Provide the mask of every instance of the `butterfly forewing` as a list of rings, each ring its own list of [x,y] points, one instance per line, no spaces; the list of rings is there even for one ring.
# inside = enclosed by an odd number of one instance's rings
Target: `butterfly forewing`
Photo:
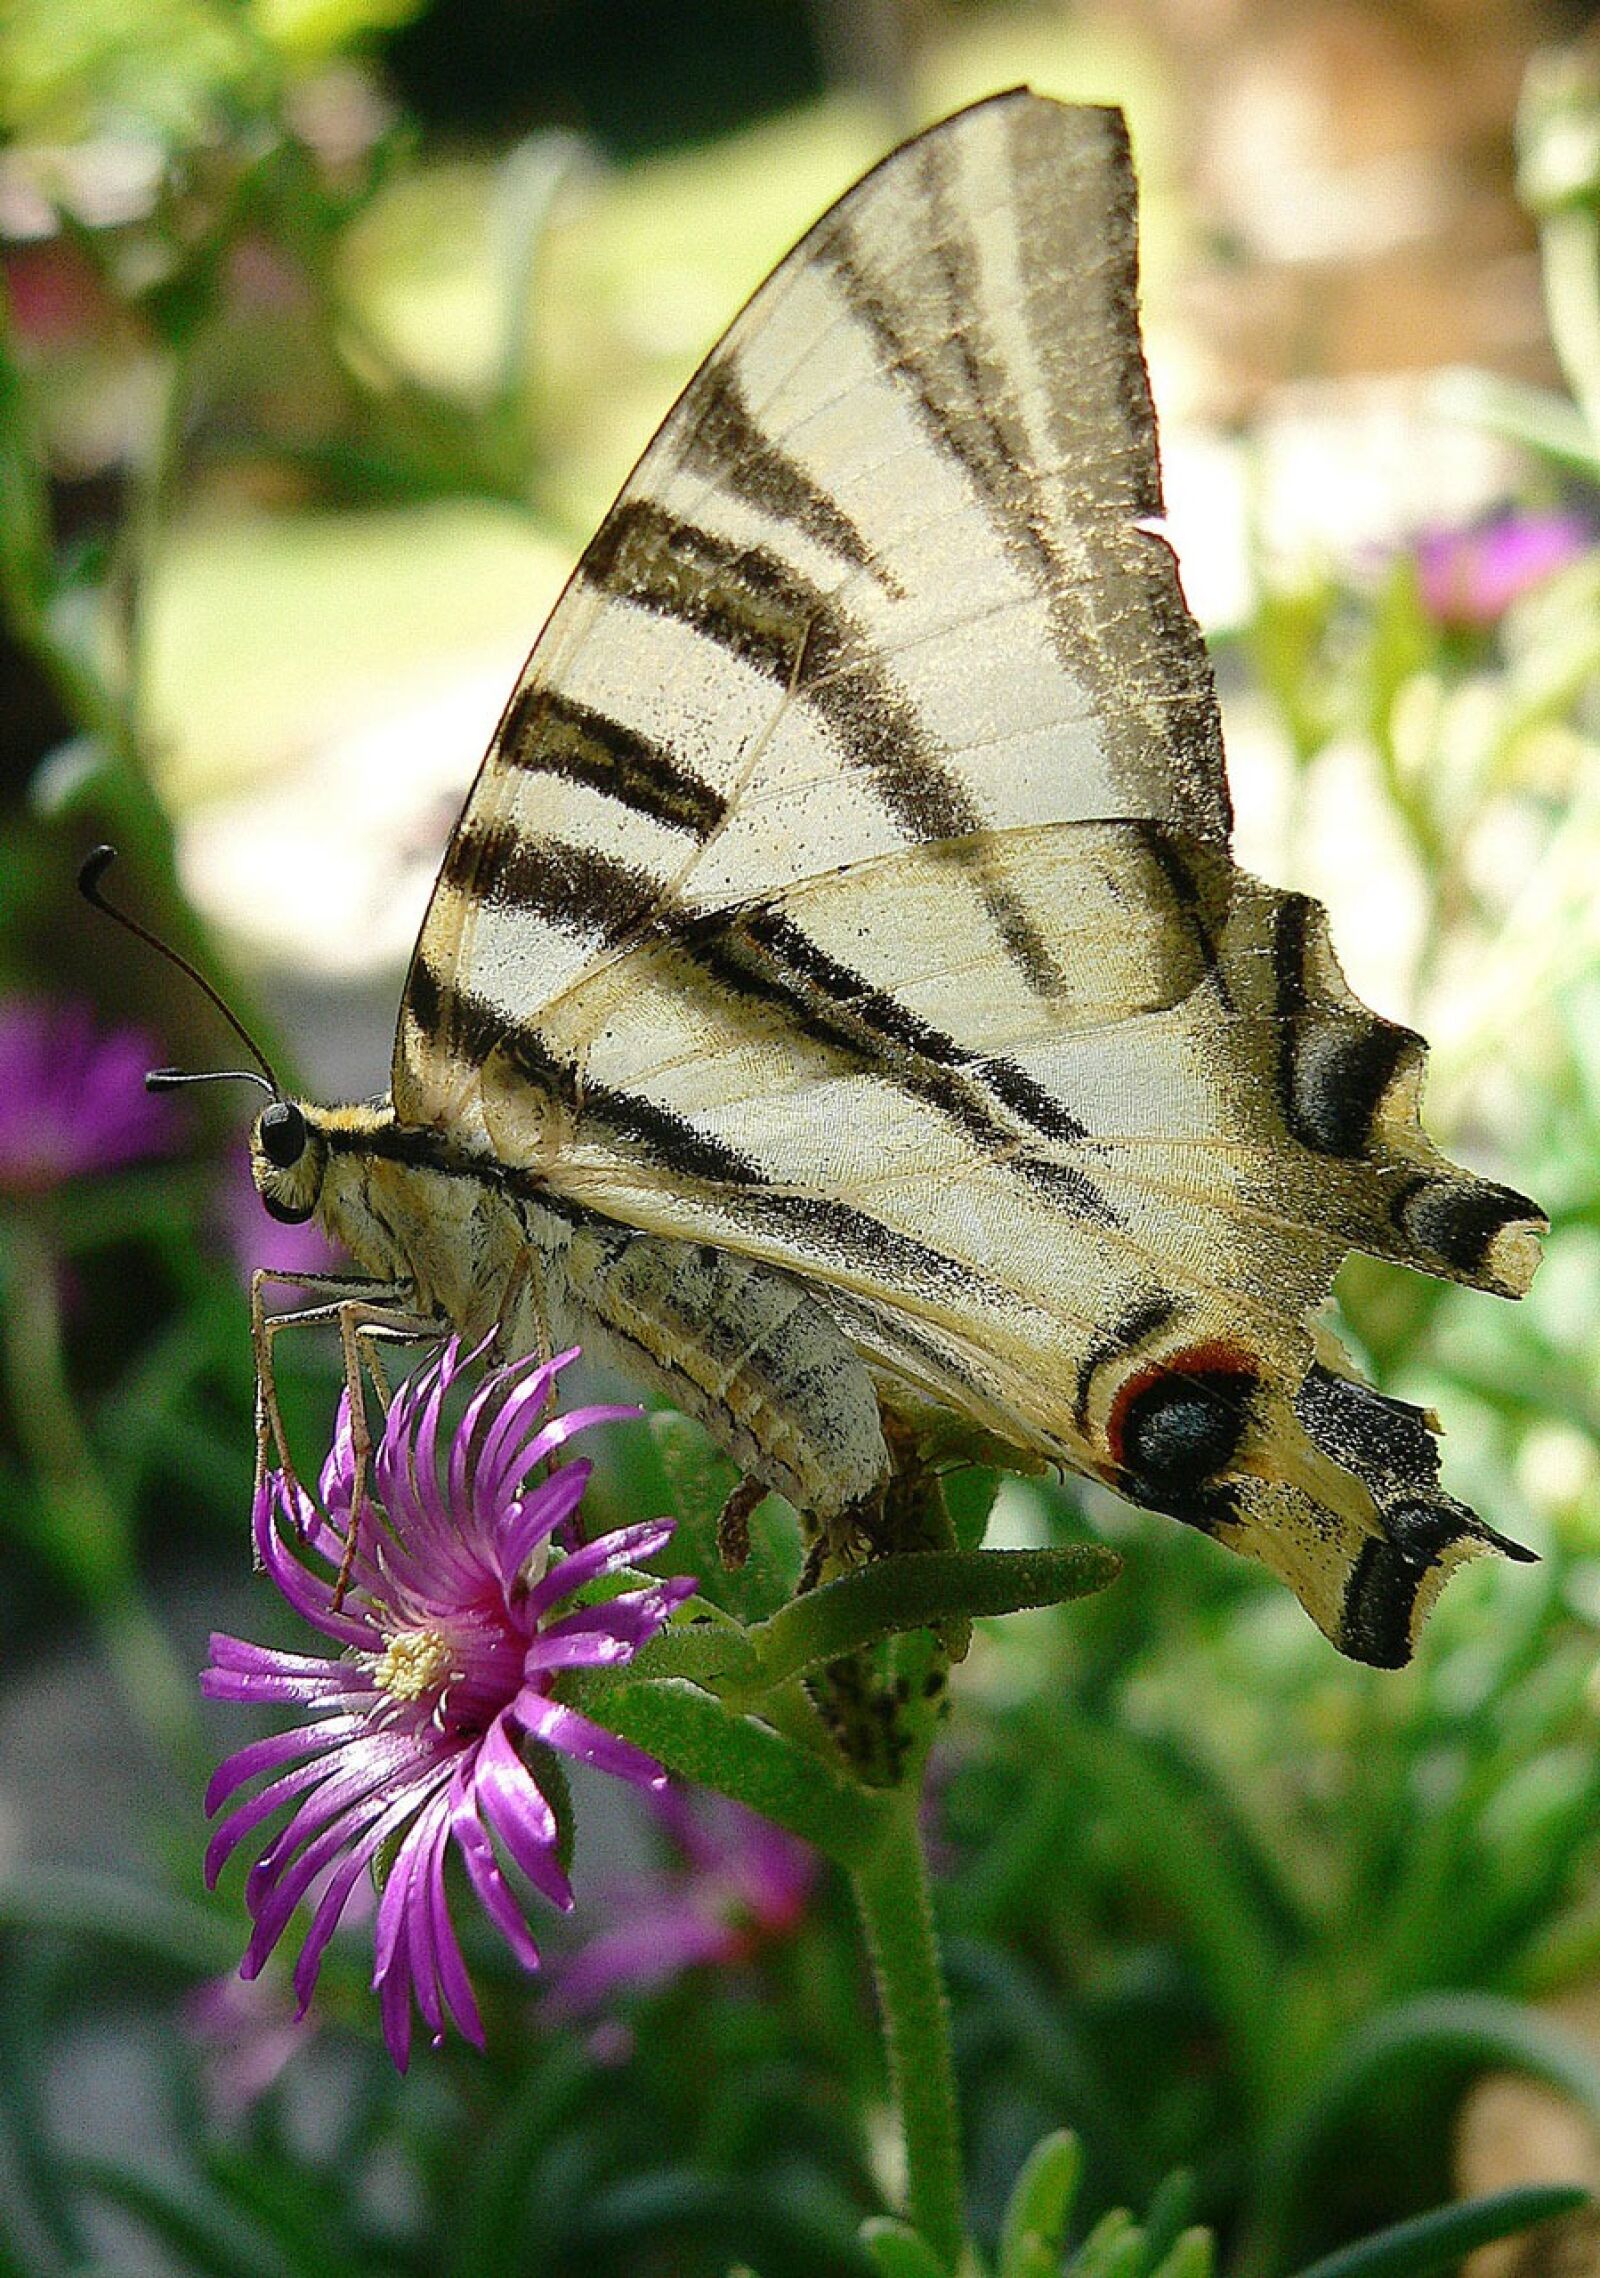
[[[394,1111],[612,1221],[763,1260],[802,1278],[851,1343],[895,1379],[1214,1532],[1283,1571],[1331,1636],[1368,1659],[1399,1658],[1442,1571],[1486,1536],[1439,1491],[1427,1432],[1314,1390],[1311,1312],[1352,1245],[1510,1292],[1531,1272],[1532,1205],[1444,1163],[1417,1125],[1421,1045],[1349,995],[1315,906],[1247,879],[1228,858],[1229,805],[1210,672],[1163,539],[1153,417],[1136,322],[1135,190],[1121,117],[1015,92],[972,108],[897,151],[826,215],[758,292],[684,393],[585,554],[514,694],[451,843],[410,974],[395,1051]]]
[[[969,844],[988,827],[1140,814],[1223,840],[1228,810],[1209,671],[1165,544],[1137,524],[1161,508],[1154,431],[1135,318],[1134,192],[1121,117],[1015,94],[978,107],[903,149],[857,186],[775,271],[692,382],[606,519],[532,657],[460,824],[420,945],[407,1007],[470,987],[507,1021],[522,1022],[664,903],[704,913],[908,844]],[[1049,978],[1032,942],[1041,917],[994,879],[977,848],[948,864],[950,894],[1007,939],[1024,986]],[[449,1023],[402,1024],[395,1099],[426,1111]]]

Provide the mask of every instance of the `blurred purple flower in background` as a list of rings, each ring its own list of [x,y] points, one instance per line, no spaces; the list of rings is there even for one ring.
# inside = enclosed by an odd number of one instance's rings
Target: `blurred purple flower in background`
[[[1570,512],[1550,511],[1539,513],[1516,511],[1468,529],[1440,529],[1425,533],[1416,544],[1416,560],[1421,597],[1428,614],[1441,624],[1463,630],[1490,630],[1516,601],[1590,550],[1595,535],[1583,518]]]
[[[239,2119],[273,2085],[306,2038],[289,1990],[273,1979],[243,1980],[234,1973],[206,1979],[186,1995],[182,2013],[186,2032],[201,2052],[206,2093],[215,2119],[225,2123]]]
[[[607,1894],[616,1923],[553,1966],[553,2011],[567,2014],[597,2008],[618,1991],[656,1989],[692,1967],[734,1967],[798,1927],[815,1884],[818,1864],[810,1847],[732,1800],[712,1794],[691,1795],[673,1783],[650,1799],[680,1858],[676,1866],[618,1881]]]
[[[443,1869],[453,1843],[479,1902],[524,1968],[538,1966],[523,1896],[506,1878],[499,1855],[559,1908],[572,1903],[559,1855],[557,1818],[518,1749],[521,1735],[647,1788],[666,1778],[652,1759],[551,1696],[562,1671],[627,1663],[694,1589],[690,1578],[666,1579],[557,1615],[575,1591],[658,1553],[674,1532],[671,1520],[635,1524],[563,1551],[591,1466],[569,1461],[530,1487],[528,1475],[581,1429],[637,1410],[595,1406],[545,1417],[558,1370],[574,1356],[492,1370],[441,1447],[442,1405],[468,1363],[454,1339],[396,1394],[373,1459],[371,1488],[379,1509],[364,1508],[343,1603],[334,1586],[351,1538],[354,1462],[346,1397],[321,1482],[321,1502],[272,1473],[256,1501],[255,1538],[260,1559],[292,1607],[344,1650],[340,1659],[284,1653],[218,1634],[201,1686],[210,1698],[293,1705],[308,1721],[241,1749],[218,1769],[206,1796],[210,1813],[263,1773],[267,1783],[233,1808],[208,1849],[207,1877],[280,1806],[295,1805],[250,1870],[245,1896],[255,1927],[240,1972],[255,1977],[319,1875],[326,1873],[293,1974],[302,2014],[314,1988],[324,1949],[363,1874],[382,1853],[385,1873],[375,1923],[375,1977],[386,2043],[402,2070],[409,2056],[413,1998],[438,2045],[449,2019],[481,2046],[483,2030],[446,1901]]]
[[[145,1092],[143,1078],[160,1056],[145,1034],[130,1027],[100,1033],[88,1006],[16,996],[0,1002],[0,1195],[41,1194],[75,1177],[116,1168],[168,1150],[178,1138],[179,1121],[171,1102]]]

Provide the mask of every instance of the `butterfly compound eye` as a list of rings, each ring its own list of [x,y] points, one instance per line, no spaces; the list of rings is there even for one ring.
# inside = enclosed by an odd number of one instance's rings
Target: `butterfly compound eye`
[[[307,1131],[303,1115],[293,1103],[278,1101],[267,1107],[260,1116],[258,1128],[262,1150],[269,1162],[278,1169],[288,1170],[298,1162],[306,1147]]]

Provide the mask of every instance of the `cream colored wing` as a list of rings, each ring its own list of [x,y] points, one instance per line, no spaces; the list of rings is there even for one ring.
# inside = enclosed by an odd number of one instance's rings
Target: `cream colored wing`
[[[822,221],[756,296],[682,398],[595,539],[529,663],[458,827],[412,967],[396,1046],[395,1111],[607,1218],[758,1257],[797,1275],[891,1379],[1215,1533],[1285,1574],[1334,1641],[1366,1660],[1401,1660],[1442,1573],[1493,1537],[1440,1491],[1428,1430],[1318,1358],[1309,1315],[1352,1245],[1509,1292],[1531,1272],[1532,1205],[1443,1163],[1417,1126],[1420,1042],[1368,1015],[1343,987],[1316,907],[1236,871],[1210,676],[1166,546],[1140,524],[1161,507],[1150,405],[1135,323],[1134,189],[1120,119],[1015,93],[976,107],[899,150]]]
[[[1018,90],[964,112],[894,153],[815,227],[758,292],[685,392],[608,515],[536,647],[464,811],[419,942],[397,1044],[395,1105],[426,1118],[450,1099],[451,1026],[435,1017],[439,995],[464,983],[514,1026],[634,935],[663,904],[706,913],[907,845],[945,844],[948,893],[1002,938],[1022,986],[1047,999],[1057,982],[1040,947],[1041,914],[985,868],[983,831],[1109,815],[1150,817],[1220,845],[1230,820],[1209,668],[1165,542],[1139,525],[1161,509],[1153,419],[1136,326],[1135,191],[1119,114],[1062,107]]]

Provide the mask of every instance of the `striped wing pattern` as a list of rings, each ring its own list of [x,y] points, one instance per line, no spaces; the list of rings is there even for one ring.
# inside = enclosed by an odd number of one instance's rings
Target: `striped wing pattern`
[[[1012,92],[960,114],[898,150],[826,215],[757,293],[682,396],[585,554],[515,690],[450,847],[410,973],[395,1052],[394,1111],[610,1220],[734,1252],[798,1275],[886,1383],[954,1406],[986,1427],[1203,1527],[1284,1573],[1334,1640],[1366,1660],[1399,1660],[1448,1566],[1494,1538],[1442,1492],[1422,1419],[1351,1381],[1309,1322],[1352,1246],[1510,1294],[1532,1273],[1538,1213],[1519,1196],[1454,1170],[1419,1129],[1420,1040],[1368,1014],[1342,982],[1319,907],[1237,870],[1210,670],[1163,538],[1154,423],[1136,323],[1135,192],[1121,117]]]

